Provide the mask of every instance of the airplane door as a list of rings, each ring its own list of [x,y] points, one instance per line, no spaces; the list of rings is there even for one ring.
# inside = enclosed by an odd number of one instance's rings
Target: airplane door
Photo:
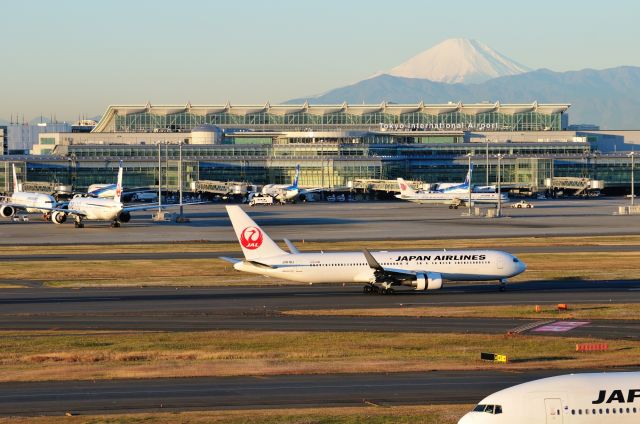
[[[502,255],[500,253],[497,258],[497,267],[499,270],[503,270],[504,266],[504,259]]]
[[[549,399],[545,399],[545,406],[546,424],[563,424],[562,405],[561,399],[557,398],[553,398]]]

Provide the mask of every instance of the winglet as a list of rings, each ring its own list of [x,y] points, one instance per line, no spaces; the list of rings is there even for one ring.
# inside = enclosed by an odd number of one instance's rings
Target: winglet
[[[375,270],[383,270],[383,268],[377,261],[369,251],[365,248],[366,249],[362,249],[363,252],[368,264],[369,264],[370,268],[374,269]]]
[[[292,254],[300,254],[300,252],[292,242],[286,238],[284,238],[284,241],[287,246]]]

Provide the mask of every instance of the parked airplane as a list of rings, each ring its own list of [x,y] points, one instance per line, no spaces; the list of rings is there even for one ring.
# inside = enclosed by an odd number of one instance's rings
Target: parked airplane
[[[291,185],[283,184],[271,184],[265,185],[262,189],[261,194],[271,196],[283,203],[287,202],[292,201],[298,197],[300,190],[298,186],[299,175],[301,166],[297,165],[295,175]]]
[[[15,164],[12,164],[13,180],[13,192],[11,196],[5,197],[0,202],[0,216],[7,218],[12,217],[20,210],[30,213],[43,213],[46,220],[50,218],[50,209],[56,207],[57,203],[53,196],[46,194],[34,192],[23,192],[20,187],[15,168]]]
[[[436,192],[451,193],[468,193],[469,187],[471,183],[472,179],[473,168],[473,164],[471,164],[471,167],[467,174],[463,183],[439,183],[431,184],[428,191]],[[496,187],[492,185],[487,186],[472,186],[472,192],[479,193],[481,192],[486,193],[496,193]]]
[[[612,373],[594,373],[572,374],[541,379],[514,386],[497,392],[483,399],[475,408],[460,419],[458,424],[490,424],[507,423],[530,424],[548,423],[569,424],[628,424],[640,422],[640,372],[616,372]]]
[[[444,280],[457,281],[473,281],[496,280],[500,282],[500,288],[504,289],[507,279],[521,273],[526,269],[526,265],[509,253],[493,250],[464,250],[450,251],[444,250],[418,251],[370,252],[365,249],[359,252],[301,253],[291,248],[292,244],[286,241],[292,253],[284,252],[240,207],[235,206],[226,206],[231,222],[244,254],[245,260],[224,257],[220,258],[234,264],[236,270],[305,283],[344,283],[348,282],[365,283],[364,293],[373,293],[392,294],[395,286],[405,286],[420,290],[433,290],[441,288]]]
[[[51,208],[51,221],[57,224],[61,224],[65,222],[68,216],[74,216],[75,228],[84,228],[83,220],[111,221],[111,227],[120,227],[121,223],[126,223],[130,221],[131,217],[131,212],[145,210],[158,209],[159,205],[157,204],[141,206],[126,206],[121,202],[123,171],[122,164],[120,164],[114,198],[98,198],[92,197],[76,196],[69,201],[68,205],[62,208]],[[180,205],[161,205],[163,209],[169,207],[177,207]]]
[[[282,184],[271,184],[265,185],[262,189],[261,194],[270,196],[282,203],[293,202],[297,200],[304,201],[309,194],[321,190],[320,188],[300,188],[298,184],[300,172],[300,167],[299,163],[296,167],[296,171],[292,182],[290,185]]]
[[[396,198],[422,204],[444,204],[449,205],[449,208],[457,208],[466,204],[469,199],[469,190],[467,185],[466,191],[458,189],[460,191],[417,191],[410,187],[402,178],[398,178],[398,182],[400,189],[400,194],[395,196]],[[489,192],[475,192],[471,191],[471,204],[482,203],[498,203],[498,199],[504,203],[510,202],[507,193],[503,193]]]
[[[104,198],[112,198],[115,196],[116,188],[116,184],[91,184],[87,190],[87,194],[93,197]]]

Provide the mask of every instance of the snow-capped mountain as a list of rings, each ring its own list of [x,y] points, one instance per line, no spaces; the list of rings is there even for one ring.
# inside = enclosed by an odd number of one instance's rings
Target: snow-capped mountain
[[[480,83],[498,77],[518,74],[530,71],[529,68],[510,59],[481,42],[476,40],[460,38],[452,38],[442,42],[384,73],[397,77],[426,79],[437,82],[451,83]]]

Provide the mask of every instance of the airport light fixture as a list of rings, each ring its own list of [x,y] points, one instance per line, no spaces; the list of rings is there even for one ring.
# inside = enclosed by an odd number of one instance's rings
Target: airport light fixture
[[[634,168],[635,162],[634,164],[635,151],[633,151],[626,155],[631,157],[631,183],[630,181],[631,187],[631,200],[630,202],[631,206],[634,206],[635,191],[634,190],[635,183]]]
[[[182,141],[180,141],[179,144],[179,174],[178,178],[179,188],[179,222],[183,222],[184,219],[183,214],[183,198],[182,175],[182,168],[183,170],[182,163]]]

